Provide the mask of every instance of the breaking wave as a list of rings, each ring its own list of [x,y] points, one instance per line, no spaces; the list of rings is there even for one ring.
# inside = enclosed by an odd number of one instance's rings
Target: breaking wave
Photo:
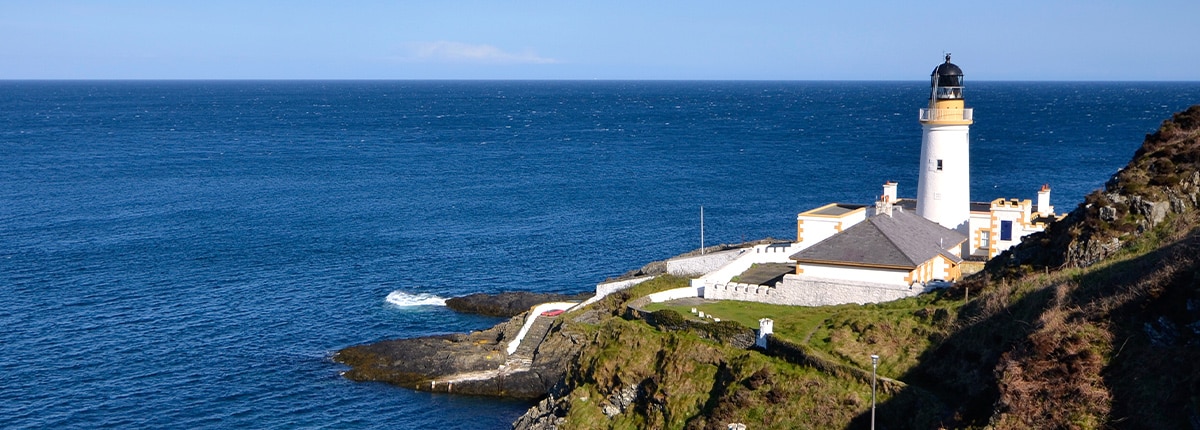
[[[411,294],[396,289],[387,295],[386,301],[391,304],[399,307],[422,306],[444,306],[446,299],[430,294]]]

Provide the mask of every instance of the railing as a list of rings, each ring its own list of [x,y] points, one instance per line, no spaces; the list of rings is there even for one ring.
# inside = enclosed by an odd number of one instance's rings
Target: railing
[[[955,109],[937,109],[921,108],[919,112],[919,121],[973,121],[973,108]]]

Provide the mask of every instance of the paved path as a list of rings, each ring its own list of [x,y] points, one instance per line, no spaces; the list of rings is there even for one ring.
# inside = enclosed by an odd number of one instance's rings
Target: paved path
[[[552,303],[546,303],[534,306],[529,312],[524,325],[514,340],[510,342],[506,351],[510,355],[515,354],[520,345],[523,343],[523,339],[528,336],[533,324],[537,322],[538,319],[542,318],[541,313],[549,311],[560,310],[564,311],[569,309],[578,305],[578,302],[554,302]],[[541,337],[545,335],[544,332],[536,338],[539,345],[541,341]]]
[[[496,369],[471,372],[465,372],[446,376],[433,382],[433,387],[459,382],[492,379],[515,373],[528,371],[531,367],[534,354],[549,331],[556,317],[541,316],[541,313],[550,310],[564,310],[576,305],[576,303],[564,303],[551,303],[535,306],[531,311],[517,339],[511,342],[505,364],[501,365]]]
[[[519,344],[514,353],[509,355],[507,364],[512,365],[512,364],[523,365],[527,370],[532,361],[534,353],[548,332],[556,317],[549,317],[538,315],[528,331],[525,337]]]

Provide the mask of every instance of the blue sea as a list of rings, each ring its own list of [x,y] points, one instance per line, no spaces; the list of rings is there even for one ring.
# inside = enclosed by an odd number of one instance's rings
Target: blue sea
[[[170,81],[0,81],[0,346],[0,426],[8,428],[505,428],[530,405],[525,402],[422,393],[381,384],[348,382],[330,356],[341,347],[372,341],[487,328],[499,320],[450,312],[440,300],[476,292],[525,291],[572,293],[591,289],[603,279],[700,246],[699,208],[704,207],[706,243],[730,243],[765,237],[794,238],[795,213],[829,202],[870,203],[887,180],[899,181],[900,196],[915,196],[921,129],[916,116],[930,93],[925,81],[901,82]],[[1042,183],[1053,187],[1052,202],[1063,213],[1127,162],[1144,137],[1173,113],[1200,102],[1200,83],[967,82],[966,97],[977,118],[971,130],[972,199],[1033,198]]]

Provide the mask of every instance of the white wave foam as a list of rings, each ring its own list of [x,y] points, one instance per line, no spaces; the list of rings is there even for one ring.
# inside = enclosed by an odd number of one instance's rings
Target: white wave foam
[[[444,306],[446,299],[430,294],[411,294],[396,289],[387,295],[386,301],[391,304],[399,307],[422,306]]]

